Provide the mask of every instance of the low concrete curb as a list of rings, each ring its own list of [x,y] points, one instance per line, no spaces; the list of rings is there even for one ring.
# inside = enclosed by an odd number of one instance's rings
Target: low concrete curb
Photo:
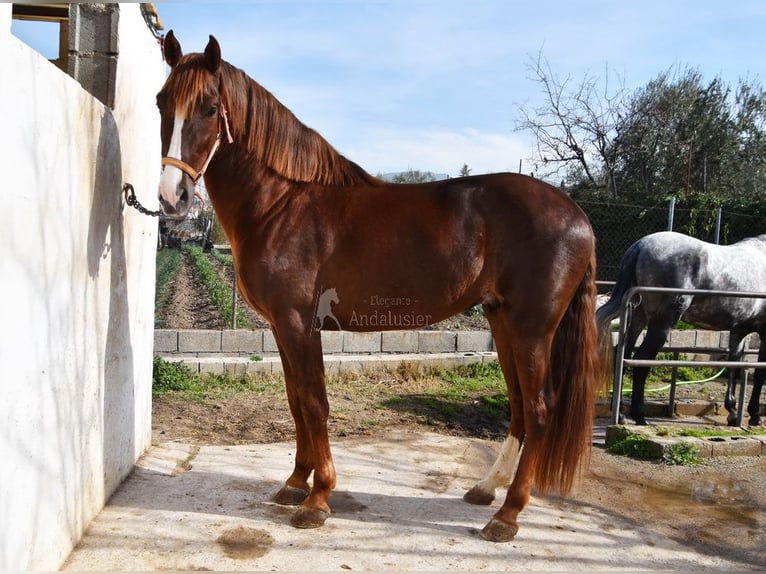
[[[329,374],[356,373],[381,369],[395,369],[403,365],[411,364],[423,367],[448,368],[474,363],[497,361],[497,355],[493,352],[471,352],[459,353],[448,353],[350,354],[324,354],[325,373]],[[279,374],[283,372],[281,360],[278,355],[259,356],[256,360],[246,357],[220,355],[215,357],[196,357],[158,354],[165,360],[184,363],[195,372],[216,374],[229,373],[241,374],[272,373]]]
[[[490,331],[389,331],[364,333],[331,331],[322,331],[322,338],[325,367],[327,374],[352,373],[383,368],[394,369],[405,363],[444,369],[466,364],[498,360]],[[156,330],[154,352],[165,360],[182,362],[197,373],[282,373],[282,366],[275,340],[270,330]]]
[[[606,428],[606,444],[609,445],[630,435],[646,435],[646,444],[659,460],[673,446],[682,443],[693,444],[702,458],[710,458],[724,456],[766,456],[766,435],[746,435],[709,437],[655,436],[655,430],[651,427],[613,425]]]
[[[323,350],[325,354],[347,353],[354,354],[388,353],[393,354],[491,352],[495,350],[490,331],[393,331],[369,332],[321,331]],[[154,336],[154,353],[162,356],[205,357],[219,354],[247,356],[254,354],[278,353],[278,349],[271,330],[167,330],[157,329]]]

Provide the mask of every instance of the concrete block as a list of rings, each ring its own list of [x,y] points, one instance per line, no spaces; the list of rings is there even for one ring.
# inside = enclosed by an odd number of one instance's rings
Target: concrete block
[[[491,331],[462,331],[457,333],[457,352],[474,352],[491,351],[493,348],[493,340]]]
[[[457,347],[457,336],[455,332],[445,331],[418,331],[418,351],[422,353],[434,353],[455,352]]]
[[[75,3],[70,10],[69,35],[69,43],[70,49],[77,52],[90,53],[118,54],[118,37],[119,8],[117,4],[109,4],[101,3],[97,4]]]
[[[381,351],[381,336],[380,332],[359,333],[360,332],[343,332],[343,352],[348,353],[375,353]]]
[[[688,399],[689,400],[677,400],[675,406],[675,414],[683,416],[704,416],[715,415],[717,410],[716,404],[709,401],[705,401]]]
[[[418,333],[415,331],[388,331],[381,334],[381,350],[385,353],[416,353],[418,350]]]
[[[720,338],[719,333],[714,331],[698,330],[696,333],[696,341],[695,345],[698,347],[708,347],[706,348],[718,347]]]
[[[721,331],[723,332],[719,332],[719,346],[723,348],[728,349],[729,347],[729,341],[730,335],[728,331]]]
[[[211,361],[200,360],[199,365],[199,370],[200,374],[222,374],[225,372],[224,363],[218,360],[209,360]]]
[[[221,352],[221,331],[197,330],[182,330],[178,332],[178,348],[179,352]]]
[[[259,374],[264,373],[268,374],[272,372],[273,360],[262,360],[260,361],[249,361],[246,365],[246,374]]]
[[[167,353],[174,353],[178,352],[178,331],[174,330],[158,330],[160,329],[154,331],[154,354]]]
[[[712,456],[760,456],[762,447],[761,442],[746,436],[731,436],[729,437],[710,437],[703,439],[712,445]]]
[[[263,353],[278,353],[278,347],[272,331],[270,330],[264,330],[263,333]]]
[[[462,365],[466,365],[478,363],[483,363],[484,359],[482,355],[478,353],[468,352],[462,354]]]
[[[242,375],[246,374],[249,361],[237,360],[229,360],[223,362],[223,366],[224,372],[234,375]]]
[[[696,330],[675,330],[670,333],[669,342],[670,346],[675,347],[694,347],[696,343]]]
[[[222,335],[221,350],[225,353],[263,353],[263,330],[223,330]]]
[[[339,331],[322,331],[321,334],[323,353],[330,354],[343,352],[343,332]]]

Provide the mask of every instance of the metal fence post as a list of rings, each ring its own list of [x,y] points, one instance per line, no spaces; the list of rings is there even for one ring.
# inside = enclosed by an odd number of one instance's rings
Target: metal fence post
[[[668,216],[668,231],[673,231],[674,221],[674,216],[676,199],[675,195],[670,198],[670,202]]]

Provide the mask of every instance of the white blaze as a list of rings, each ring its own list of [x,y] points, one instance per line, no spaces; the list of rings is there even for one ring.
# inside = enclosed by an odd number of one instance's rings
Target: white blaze
[[[167,165],[163,167],[159,188],[160,196],[169,204],[175,208],[178,198],[178,188],[181,182],[183,175],[183,171],[174,166]],[[175,117],[172,135],[167,154],[167,157],[173,158],[181,160],[182,146],[182,133],[184,121],[183,117],[177,114]]]

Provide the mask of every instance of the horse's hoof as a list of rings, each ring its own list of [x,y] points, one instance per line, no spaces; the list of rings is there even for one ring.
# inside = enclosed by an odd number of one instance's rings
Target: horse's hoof
[[[484,528],[481,533],[483,539],[493,542],[509,542],[514,538],[518,531],[518,525],[505,523],[496,518],[492,518],[488,524]]]
[[[739,426],[737,424],[737,419],[736,415],[729,415],[727,418],[727,422],[728,426],[733,427]]]
[[[631,415],[631,418],[633,418],[636,425],[643,426],[647,426],[647,422],[644,416],[640,415]]]
[[[495,497],[494,493],[489,493],[479,488],[476,484],[472,489],[466,492],[463,497],[464,501],[470,504],[477,505],[490,505],[494,501]]]
[[[760,426],[762,421],[761,420],[760,416],[756,417],[751,417],[749,420],[749,426]]]
[[[294,506],[302,504],[304,500],[308,497],[309,491],[304,489],[285,485],[274,496],[272,500],[276,503],[282,505]]]
[[[326,511],[312,508],[300,508],[291,518],[290,522],[293,527],[303,529],[309,529],[321,527],[329,517],[330,513]]]

